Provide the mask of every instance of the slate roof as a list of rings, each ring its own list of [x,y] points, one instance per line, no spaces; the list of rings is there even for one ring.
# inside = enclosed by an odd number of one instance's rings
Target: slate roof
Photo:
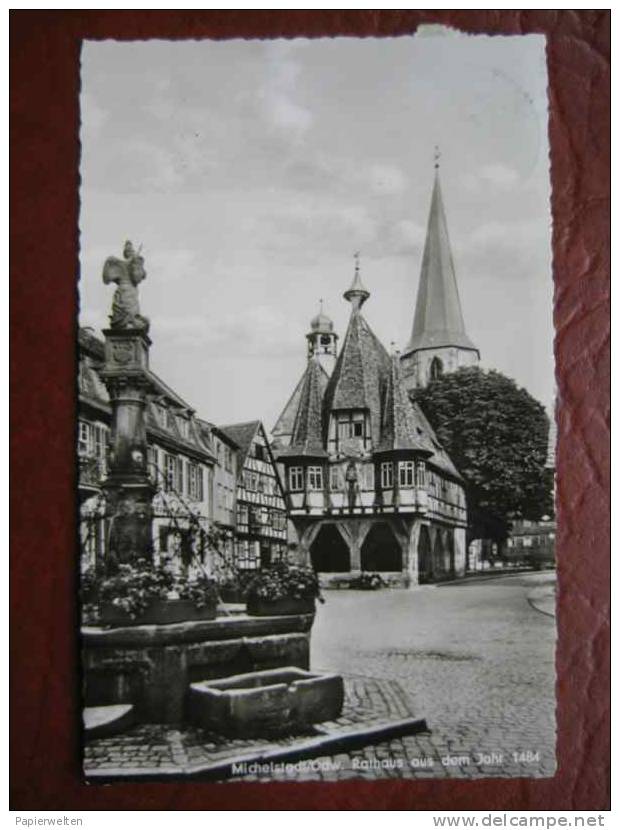
[[[242,463],[245,461],[253,441],[255,435],[261,424],[259,420],[229,425],[221,425],[217,428],[222,432],[238,446],[240,451]]]
[[[405,354],[415,350],[451,346],[478,351],[476,347],[466,334],[456,279],[438,173],[436,173],[432,195],[412,332],[410,340],[405,350]]]
[[[309,360],[301,383],[298,406],[292,431],[292,436],[289,446],[279,453],[280,457],[293,456],[328,457],[323,445],[322,424],[322,406],[327,376],[317,357],[313,357]]]
[[[404,450],[413,450],[425,453],[429,456],[434,453],[434,449],[428,437],[417,412],[403,387],[400,375],[400,355],[393,355],[391,359],[391,366],[383,384],[383,389],[381,413],[381,440],[376,448],[377,452]]]
[[[341,351],[332,374],[324,390],[325,373],[318,360],[311,358],[278,424],[285,418],[293,420],[291,445],[277,451],[278,459],[297,456],[326,458],[327,432],[331,411],[361,409],[370,414],[373,452],[409,450],[426,457],[428,464],[459,480],[460,476],[421,410],[409,397],[401,381],[399,355],[390,357],[360,312],[354,305]]]
[[[433,429],[418,404],[412,402],[412,406],[416,415],[417,421],[423,432],[422,440],[425,445],[432,449],[433,455],[428,458],[428,463],[447,473],[454,478],[462,481],[462,477],[451,460],[448,454],[438,440]]]
[[[298,411],[301,394],[307,371],[306,367],[285,407],[272,430],[272,435],[276,440],[282,436],[288,436],[292,435],[296,416]],[[321,370],[319,377],[322,398],[328,383],[329,377],[323,366],[319,363]]]
[[[365,409],[370,412],[373,447],[380,443],[380,422],[382,381],[390,371],[391,362],[388,353],[371,329],[359,310],[354,308],[340,353],[326,389],[324,397],[324,414],[336,410]],[[324,439],[328,419],[324,416]]]

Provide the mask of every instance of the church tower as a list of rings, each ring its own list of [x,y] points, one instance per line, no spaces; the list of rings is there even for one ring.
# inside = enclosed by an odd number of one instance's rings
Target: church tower
[[[456,279],[440,185],[438,155],[435,156],[435,176],[411,337],[401,356],[403,381],[408,389],[424,386],[431,380],[444,373],[454,371],[460,367],[477,365],[480,357],[478,349],[466,334]]]
[[[310,330],[306,335],[308,346],[308,360],[315,356],[327,374],[331,375],[337,356],[337,346],[338,336],[334,331],[333,321],[323,311],[323,300],[320,300],[320,312],[310,321]]]

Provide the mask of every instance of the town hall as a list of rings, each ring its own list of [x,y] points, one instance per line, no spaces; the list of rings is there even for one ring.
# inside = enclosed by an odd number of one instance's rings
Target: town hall
[[[319,571],[325,584],[343,584],[366,572],[379,572],[387,583],[407,586],[461,576],[465,573],[467,511],[462,477],[439,442],[422,411],[411,399],[409,392],[441,373],[477,363],[480,354],[465,332],[436,163],[435,175],[411,339],[402,354],[388,353],[361,312],[371,293],[363,285],[358,256],[352,284],[343,297],[350,305],[350,319],[340,350],[333,323],[323,310],[311,320],[305,370],[272,431],[274,453],[282,474],[293,538],[299,560]]]

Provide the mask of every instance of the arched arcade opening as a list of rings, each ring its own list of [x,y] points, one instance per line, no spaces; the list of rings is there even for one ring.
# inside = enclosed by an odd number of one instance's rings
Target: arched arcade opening
[[[327,524],[322,526],[310,547],[310,553],[312,565],[315,571],[322,573],[342,573],[350,571],[350,555],[349,548],[335,525]]]
[[[361,570],[366,571],[389,572],[400,572],[402,568],[402,549],[396,538],[392,529],[387,522],[380,522],[372,525],[365,538],[361,548]]]

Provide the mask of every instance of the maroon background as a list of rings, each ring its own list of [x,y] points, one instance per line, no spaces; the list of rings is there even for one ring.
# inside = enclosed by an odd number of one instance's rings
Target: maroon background
[[[11,599],[12,809],[20,809],[514,809],[604,809],[608,806],[609,712],[609,322],[610,11],[340,11],[77,11],[15,11],[11,13],[11,481]],[[451,23],[466,31],[504,34],[547,33],[548,43],[557,373],[560,406],[558,452],[560,632],[557,660],[558,682],[559,772],[554,779],[528,780],[345,782],[338,784],[227,784],[171,783],[86,786],[80,780],[75,624],[74,342],[78,261],[78,123],[80,38],[204,38],[345,35],[387,36],[412,33],[422,21]]]

